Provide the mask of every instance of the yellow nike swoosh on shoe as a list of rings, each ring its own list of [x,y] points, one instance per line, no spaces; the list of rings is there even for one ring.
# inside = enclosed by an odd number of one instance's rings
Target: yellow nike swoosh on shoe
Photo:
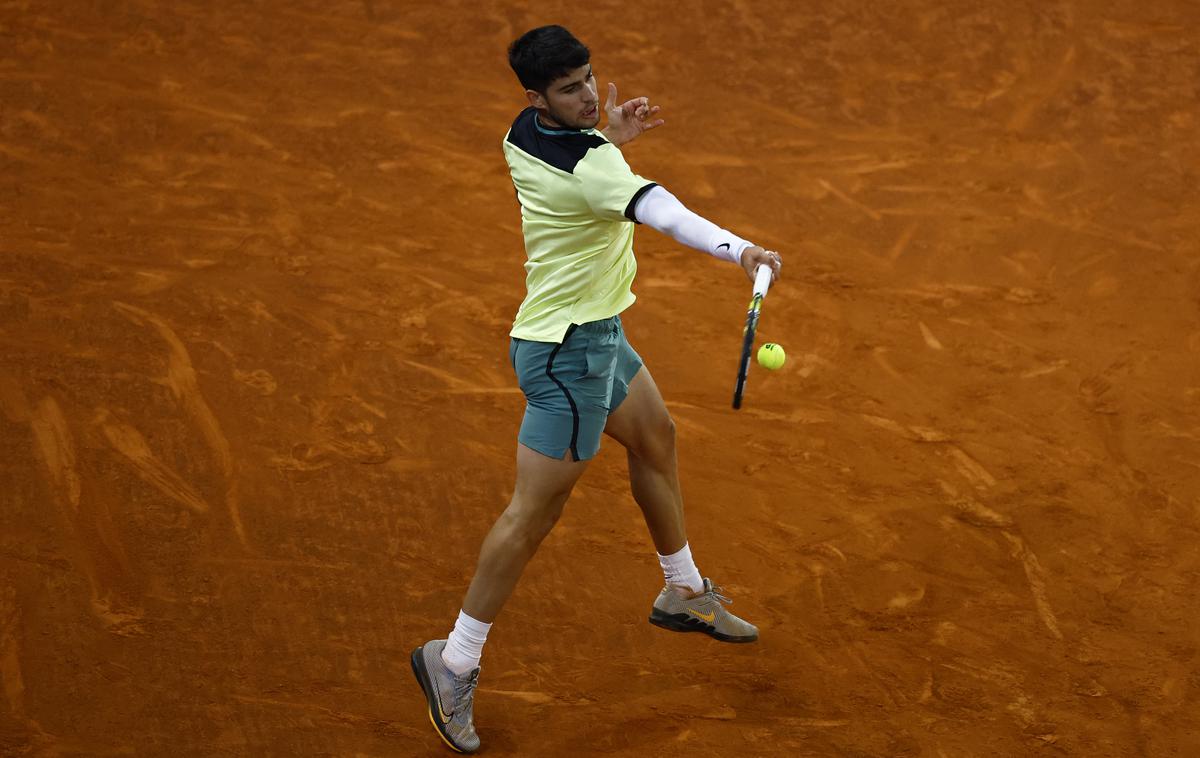
[[[687,608],[686,611],[711,624],[715,618],[715,611],[711,611],[707,615],[691,608]]]
[[[443,724],[444,725],[449,723],[453,714],[447,716],[441,706],[440,697],[440,692],[436,682],[431,679],[435,696],[434,699],[437,705],[438,712]]]

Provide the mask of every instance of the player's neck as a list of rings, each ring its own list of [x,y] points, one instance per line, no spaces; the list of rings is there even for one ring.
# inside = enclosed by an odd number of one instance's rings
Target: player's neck
[[[563,125],[555,121],[542,111],[538,110],[535,117],[539,125],[543,128],[548,130],[571,131],[583,131],[580,129]]]

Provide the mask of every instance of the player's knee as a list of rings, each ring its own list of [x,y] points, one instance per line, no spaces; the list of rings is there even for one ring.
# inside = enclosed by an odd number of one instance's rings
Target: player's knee
[[[675,453],[676,435],[676,426],[669,414],[664,414],[652,422],[647,430],[643,445],[644,451],[642,457],[654,460],[673,457]]]
[[[665,443],[673,447],[675,443],[676,435],[676,424],[671,416],[667,414],[660,420],[660,434],[663,438]]]
[[[664,463],[674,459],[675,453],[676,428],[675,423],[669,414],[663,414],[644,424],[638,431],[637,437],[627,446],[630,453],[640,459],[652,464]]]
[[[559,519],[566,501],[566,496],[554,496],[543,502],[534,503],[528,502],[513,502],[501,517],[506,520],[510,538],[534,549],[552,529]]]

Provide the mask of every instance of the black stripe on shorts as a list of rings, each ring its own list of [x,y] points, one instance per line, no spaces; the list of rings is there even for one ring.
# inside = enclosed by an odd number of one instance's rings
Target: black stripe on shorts
[[[571,324],[560,343],[552,350],[548,358],[546,369],[546,375],[556,384],[566,397],[572,412],[572,433],[570,443],[570,450],[573,460],[577,462],[580,460],[577,448],[577,444],[580,420],[576,403],[563,383],[553,375],[552,370],[553,361],[561,348],[576,329],[577,324]]]

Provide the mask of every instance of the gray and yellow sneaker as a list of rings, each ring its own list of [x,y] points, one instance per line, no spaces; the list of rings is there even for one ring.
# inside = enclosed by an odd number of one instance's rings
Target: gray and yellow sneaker
[[[730,612],[723,606],[733,601],[720,593],[720,588],[714,585],[710,579],[703,578],[704,591],[693,598],[686,598],[670,586],[665,586],[655,601],[649,619],[650,623],[665,629],[680,632],[701,632],[721,641],[739,643],[752,642],[758,640],[758,629]]]
[[[410,659],[414,674],[426,696],[430,720],[441,737],[451,749],[461,753],[473,753],[479,748],[480,742],[473,724],[473,695],[480,671],[478,667],[466,674],[457,676],[444,664],[441,654],[447,640],[435,640],[413,650]]]

